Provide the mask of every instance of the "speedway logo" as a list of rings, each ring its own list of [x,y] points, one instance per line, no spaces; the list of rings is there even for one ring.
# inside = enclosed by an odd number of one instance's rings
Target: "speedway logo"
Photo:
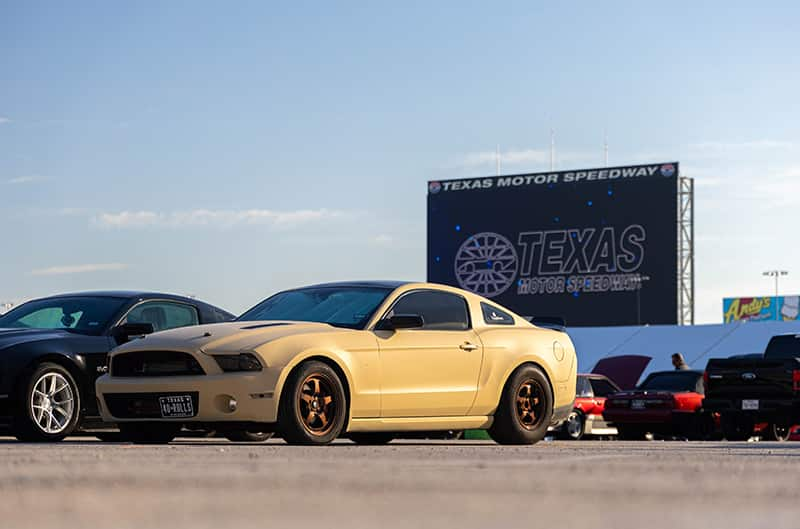
[[[515,245],[505,236],[491,232],[482,232],[467,238],[462,244],[455,257],[455,277],[461,287],[487,297],[494,297],[506,291],[512,284],[516,284],[516,293],[520,295],[569,294],[577,295],[582,292],[613,292],[638,290],[642,285],[639,271],[645,259],[646,230],[642,225],[632,224],[620,230],[614,227],[594,228],[573,228],[557,230],[518,232]]]
[[[436,194],[443,192],[482,190],[497,188],[513,188],[548,185],[563,183],[572,183],[576,184],[585,182],[608,181],[609,183],[620,180],[659,177],[674,177],[678,171],[677,163],[645,165],[558,172],[503,176],[443,181],[430,181],[428,185],[429,194]]]

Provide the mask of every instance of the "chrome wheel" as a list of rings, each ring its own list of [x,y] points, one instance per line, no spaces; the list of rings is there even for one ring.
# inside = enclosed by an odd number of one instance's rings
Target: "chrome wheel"
[[[574,439],[578,439],[582,437],[584,428],[583,421],[580,414],[574,410],[569,416],[566,421],[564,427],[567,434],[569,438]]]
[[[48,434],[58,434],[64,431],[73,421],[75,410],[75,393],[67,379],[58,372],[46,372],[35,382],[30,398],[30,405],[31,417],[41,431]]]

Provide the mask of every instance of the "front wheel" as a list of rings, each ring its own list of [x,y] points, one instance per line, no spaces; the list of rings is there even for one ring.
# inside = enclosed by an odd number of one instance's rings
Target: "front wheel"
[[[64,367],[53,363],[43,363],[35,369],[17,398],[17,406],[14,412],[14,436],[21,441],[46,442],[61,441],[76,429],[80,420],[80,392],[74,379]]]
[[[778,423],[770,423],[765,431],[764,440],[783,442],[788,440],[791,434],[792,428],[790,425]]]
[[[273,432],[256,432],[242,430],[238,431],[225,432],[225,437],[232,442],[250,442],[255,443],[267,441],[273,436]]]
[[[585,415],[579,410],[573,410],[562,425],[558,435],[560,439],[576,441],[582,439],[585,433]]]
[[[517,369],[506,383],[492,424],[488,431],[491,438],[500,444],[533,444],[543,439],[547,432],[553,412],[553,401],[551,388],[546,376],[539,368],[531,365],[526,365]]]
[[[342,383],[335,371],[327,364],[317,361],[309,361],[300,365],[287,382],[282,395],[278,419],[279,433],[288,444],[324,445],[330,443],[339,436],[345,426],[347,411],[347,401]]]
[[[160,423],[138,422],[136,423],[125,423],[119,424],[120,433],[122,440],[131,442],[135,444],[168,444],[177,436],[181,429],[181,425],[172,423]]]

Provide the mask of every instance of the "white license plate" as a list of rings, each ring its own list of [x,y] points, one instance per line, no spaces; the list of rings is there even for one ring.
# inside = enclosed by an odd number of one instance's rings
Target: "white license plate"
[[[759,400],[755,399],[744,399],[746,400],[742,400],[742,410],[758,410],[759,408]]]
[[[190,395],[179,395],[175,396],[169,396],[159,397],[160,410],[162,418],[189,417],[193,417],[195,414],[192,399]]]
[[[632,400],[631,403],[631,408],[634,409],[643,409],[647,406],[644,400]]]

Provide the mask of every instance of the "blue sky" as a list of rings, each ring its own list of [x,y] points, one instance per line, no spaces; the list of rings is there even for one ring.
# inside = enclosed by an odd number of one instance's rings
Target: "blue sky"
[[[0,259],[0,303],[63,291],[103,288],[147,288],[194,294],[238,312],[278,289],[316,281],[356,278],[425,279],[425,181],[494,173],[494,145],[501,146],[503,172],[547,170],[550,126],[556,129],[558,168],[600,165],[604,130],[608,131],[611,164],[680,160],[684,173],[697,178],[697,314],[700,322],[720,322],[722,296],[769,293],[773,286],[760,272],[776,266],[790,270],[782,291],[800,294],[800,258],[794,221],[800,204],[800,6],[794,2],[668,2],[470,3],[217,2],[55,3],[26,1],[0,3],[0,221],[4,244]]]

